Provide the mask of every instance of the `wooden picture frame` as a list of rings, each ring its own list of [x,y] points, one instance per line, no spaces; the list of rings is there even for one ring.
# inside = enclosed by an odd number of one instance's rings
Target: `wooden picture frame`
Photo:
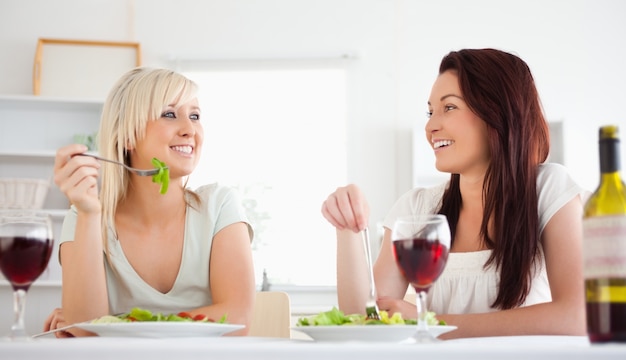
[[[103,100],[114,83],[122,74],[131,69],[141,65],[141,51],[140,44],[136,42],[122,42],[39,38],[35,55],[33,71],[33,95],[79,98],[91,98]]]

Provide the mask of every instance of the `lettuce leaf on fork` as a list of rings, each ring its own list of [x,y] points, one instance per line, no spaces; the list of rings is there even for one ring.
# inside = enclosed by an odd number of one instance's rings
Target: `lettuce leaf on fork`
[[[161,185],[160,190],[160,194],[166,194],[169,184],[169,169],[165,163],[161,161],[156,158],[152,158],[152,163],[159,171],[158,173],[152,176],[152,181]]]

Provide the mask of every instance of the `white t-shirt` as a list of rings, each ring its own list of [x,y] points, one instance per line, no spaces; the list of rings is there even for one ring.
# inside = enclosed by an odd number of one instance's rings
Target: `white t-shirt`
[[[109,231],[108,246],[110,253],[110,261],[103,255],[106,270],[107,286],[111,314],[126,312],[133,307],[140,307],[156,312],[173,313],[212,304],[212,297],[209,279],[209,266],[213,236],[223,228],[234,223],[243,222],[247,224],[252,239],[253,233],[238,193],[227,187],[211,184],[200,187],[195,192],[201,197],[201,203],[195,209],[188,205],[187,209],[182,259],[178,275],[171,290],[164,294],[149,285],[138,275],[128,261],[113,231]],[[64,220],[60,242],[73,241],[77,216],[76,209],[71,208]]]
[[[428,292],[427,308],[431,311],[442,314],[483,313],[497,310],[490,307],[497,297],[499,276],[493,265],[484,270],[483,266],[491,254],[491,249],[482,251],[459,253],[450,253],[444,271]],[[552,216],[562,207],[576,196],[584,195],[585,191],[574,182],[561,164],[540,164],[537,179],[539,225],[541,234]],[[431,188],[415,188],[401,195],[384,220],[384,226],[392,230],[396,217],[414,214],[434,213],[439,209],[441,200],[448,182]],[[542,248],[540,247],[540,260],[533,279],[530,291],[523,306],[552,301]]]

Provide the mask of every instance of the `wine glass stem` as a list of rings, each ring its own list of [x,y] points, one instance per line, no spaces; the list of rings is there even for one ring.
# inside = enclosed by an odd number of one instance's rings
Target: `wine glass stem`
[[[14,323],[11,328],[11,338],[23,338],[28,337],[25,330],[24,319],[25,306],[26,298],[26,291],[22,289],[14,290],[14,310],[15,318]]]
[[[426,292],[419,290],[417,292],[416,306],[417,306],[418,323],[417,330],[420,333],[428,333],[428,326],[426,318],[427,318],[426,297]]]

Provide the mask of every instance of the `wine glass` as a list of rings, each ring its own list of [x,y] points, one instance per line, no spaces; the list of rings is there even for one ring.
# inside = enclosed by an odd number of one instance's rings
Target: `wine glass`
[[[412,339],[417,343],[429,343],[441,341],[429,333],[426,317],[427,313],[426,302],[426,294],[429,288],[444,270],[448,256],[451,238],[449,226],[445,215],[435,214],[428,215],[417,215],[398,218],[394,224],[391,237],[393,246],[393,251],[397,265],[405,278],[414,288],[417,294],[416,302],[418,318],[417,323],[417,330]]]
[[[7,281],[11,284],[14,294],[14,303],[15,319],[9,335],[4,340],[14,341],[31,339],[25,331],[24,320],[26,294],[30,286],[46,269],[53,249],[53,236],[50,216],[43,212],[35,210],[1,210],[0,215],[0,269]]]

